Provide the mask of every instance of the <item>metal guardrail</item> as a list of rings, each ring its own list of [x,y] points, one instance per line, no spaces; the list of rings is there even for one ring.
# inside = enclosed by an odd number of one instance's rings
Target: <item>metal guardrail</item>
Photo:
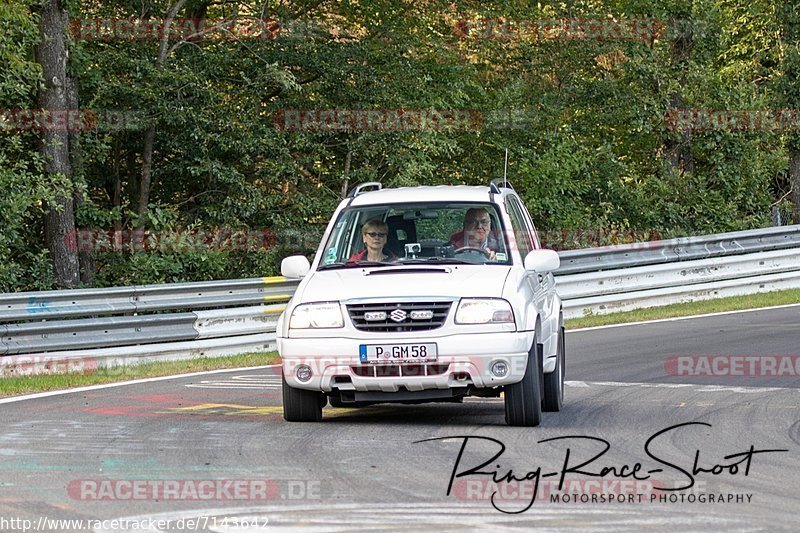
[[[266,302],[287,302],[298,283],[279,277],[247,279],[118,287],[99,289],[81,289],[0,294],[0,329],[3,322],[37,319],[57,319],[84,316],[102,316],[118,314],[137,314],[169,310],[205,309],[262,304]]]
[[[800,247],[800,225],[793,225],[735,232],[613,246],[564,251],[559,253],[561,260],[560,274],[571,274],[610,269],[615,269],[743,254]]]
[[[15,365],[52,361],[91,358],[98,367],[138,362],[274,349],[277,318],[299,282],[275,277],[249,279],[106,288],[0,294],[0,372],[0,376],[15,372]],[[602,313],[710,298],[800,287],[800,225],[777,228],[560,252],[562,266],[556,273],[558,291],[564,301],[564,315],[569,318],[589,313]]]
[[[29,353],[140,345],[246,335],[266,332],[271,328],[273,333],[278,317],[286,305],[268,305],[251,307],[180,313],[119,317],[92,318],[73,320],[38,321],[20,324],[9,324],[1,326],[0,355],[11,355]]]
[[[745,278],[755,275],[760,276],[800,269],[800,247],[789,249],[719,257],[682,262],[676,262],[575,274],[558,275],[557,280],[558,293],[564,300],[573,300],[586,297],[623,294],[657,288],[687,286],[694,284]]]

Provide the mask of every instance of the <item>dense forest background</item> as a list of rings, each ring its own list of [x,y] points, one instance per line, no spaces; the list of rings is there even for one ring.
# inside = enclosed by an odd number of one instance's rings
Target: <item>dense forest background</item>
[[[713,125],[695,129],[675,127],[675,113],[687,110],[743,112],[800,109],[800,17],[795,3],[763,0],[591,0],[566,2],[401,0],[282,0],[278,1],[176,0],[0,0],[0,110],[7,117],[0,127],[0,292],[274,275],[284,254],[313,251],[326,221],[347,188],[359,182],[380,181],[386,186],[429,184],[482,184],[502,176],[505,149],[509,151],[508,174],[548,241],[560,248],[613,243],[621,236],[647,239],[754,228],[773,224],[774,208],[800,219],[800,124],[787,119],[780,127]],[[280,128],[281,116],[295,110],[468,110],[481,119],[467,128],[419,128],[402,131]],[[89,20],[175,20],[267,20],[263,34],[247,34],[234,28],[195,35],[180,31],[150,38],[102,38],[85,32]],[[534,36],[508,30],[520,20],[562,20],[656,20],[649,38]],[[9,120],[30,109],[92,111],[92,128],[23,128]],[[101,240],[105,235],[178,236],[191,244],[116,247]]]

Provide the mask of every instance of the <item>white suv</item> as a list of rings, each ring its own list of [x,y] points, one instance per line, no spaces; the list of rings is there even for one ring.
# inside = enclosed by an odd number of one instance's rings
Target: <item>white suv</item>
[[[284,258],[280,269],[286,278],[303,278],[277,324],[277,347],[282,358],[284,418],[288,421],[319,421],[328,398],[333,407],[354,406],[383,402],[461,401],[464,396],[498,397],[504,394],[506,423],[516,426],[537,426],[543,411],[560,411],[563,395],[565,353],[562,308],[552,272],[559,267],[559,257],[555,251],[541,249],[531,217],[509,183],[493,182],[488,186],[436,186],[382,189],[379,183],[359,184],[338,207],[328,225],[312,265],[303,255]]]

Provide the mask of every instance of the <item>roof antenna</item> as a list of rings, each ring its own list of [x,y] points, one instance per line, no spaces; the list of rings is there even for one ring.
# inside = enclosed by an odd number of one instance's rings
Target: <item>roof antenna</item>
[[[503,179],[504,187],[508,188],[507,178],[508,158],[508,147],[507,149],[506,147],[505,152],[504,174]]]

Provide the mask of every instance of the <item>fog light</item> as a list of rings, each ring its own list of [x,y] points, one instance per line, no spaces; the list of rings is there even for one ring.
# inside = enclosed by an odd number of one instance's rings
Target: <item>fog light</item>
[[[499,378],[503,378],[508,374],[509,370],[508,364],[504,361],[497,360],[499,361],[495,361],[491,364],[490,371],[495,377]]]
[[[296,369],[296,376],[299,381],[303,382],[307,382],[312,378],[313,373],[311,369],[308,365],[302,364],[304,365],[299,365]]]

